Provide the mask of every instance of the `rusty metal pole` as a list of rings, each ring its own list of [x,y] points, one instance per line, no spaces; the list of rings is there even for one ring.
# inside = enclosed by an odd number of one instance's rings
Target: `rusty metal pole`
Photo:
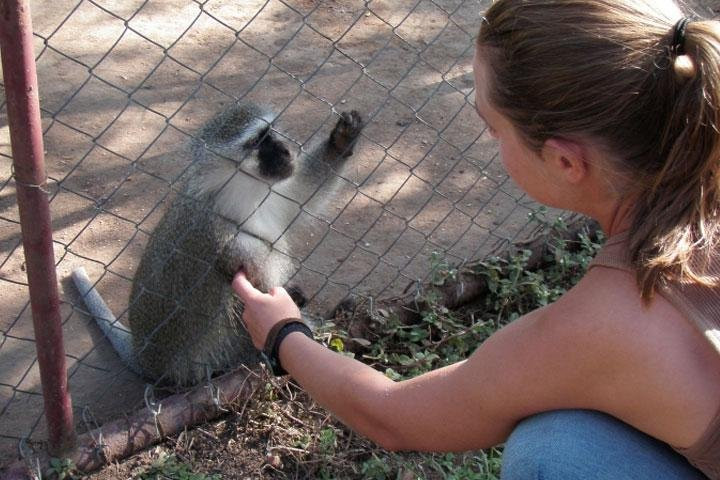
[[[46,182],[41,121],[30,11],[28,0],[0,0],[0,51],[3,73],[17,196],[37,352],[42,384],[45,412],[49,433],[48,444],[51,455],[63,455],[74,445],[75,437],[71,401],[68,389],[66,366],[52,238],[49,202],[45,188]]]

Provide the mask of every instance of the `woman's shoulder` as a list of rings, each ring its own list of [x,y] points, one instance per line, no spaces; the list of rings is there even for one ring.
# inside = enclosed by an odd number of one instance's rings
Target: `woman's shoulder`
[[[644,302],[637,281],[636,270],[633,265],[628,247],[629,233],[625,231],[609,237],[589,265],[588,270],[583,279],[554,305],[559,314],[567,313],[569,318],[583,318],[589,314],[595,323],[613,325],[621,330],[639,328],[645,320],[650,321],[658,328],[663,329],[661,319],[671,322],[683,321],[683,315],[661,295],[656,294],[650,302]],[[582,310],[584,314],[580,316],[578,310]],[[641,327],[647,329],[647,325]]]
[[[643,303],[640,290],[637,285],[635,272],[623,254],[623,250],[614,248],[609,249],[605,247],[591,263],[587,272],[580,281],[553,305],[554,309],[561,311],[569,310],[575,312],[579,309],[591,315],[606,315],[613,312],[613,319],[628,318],[636,318],[640,316],[654,315],[665,306],[666,302],[652,302],[647,305]]]
[[[598,335],[606,335],[603,340],[624,343],[630,342],[636,349],[642,344],[665,339],[680,332],[693,331],[692,327],[679,310],[662,295],[656,294],[650,302],[644,302],[633,270],[618,268],[614,265],[597,264],[586,273],[579,283],[550,307],[552,317],[563,322],[563,327],[580,334],[590,328]]]
[[[718,403],[712,400],[720,393],[720,356],[675,306],[661,295],[656,295],[649,304],[643,303],[633,271],[599,265],[590,270],[578,284],[549,308],[547,313],[563,341],[593,347],[598,360],[608,369],[602,375],[608,383],[604,398],[599,398],[599,409],[612,414],[654,436],[676,445],[689,445],[694,438],[701,433],[707,421],[716,411]],[[658,421],[657,412],[663,412],[667,421]]]

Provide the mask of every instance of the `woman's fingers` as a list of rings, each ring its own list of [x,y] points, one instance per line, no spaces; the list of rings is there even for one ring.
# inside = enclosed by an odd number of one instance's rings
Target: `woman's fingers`
[[[242,318],[255,346],[260,349],[264,346],[267,335],[274,324],[286,318],[300,318],[300,312],[285,289],[281,287],[272,287],[270,293],[266,294],[255,288],[250,282],[244,272],[240,271],[233,277],[232,287],[244,304]]]
[[[232,286],[234,290],[244,302],[251,301],[264,295],[250,283],[243,271],[239,271],[235,276],[232,283]]]

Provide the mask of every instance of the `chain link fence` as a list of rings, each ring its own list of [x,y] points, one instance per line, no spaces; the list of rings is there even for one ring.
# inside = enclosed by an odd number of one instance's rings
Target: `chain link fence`
[[[450,263],[463,264],[530,234],[528,214],[536,207],[509,181],[502,168],[494,143],[475,113],[472,68],[474,37],[488,0],[143,0],[39,0],[31,2],[55,249],[70,387],[78,430],[82,431],[145,405],[145,384],[122,364],[86,311],[69,278],[74,267],[84,266],[112,311],[125,324],[131,281],[144,247],[192,162],[189,145],[193,136],[206,121],[236,99],[265,105],[278,114],[273,124],[298,150],[327,135],[342,111],[358,110],[368,122],[347,166],[339,175],[341,186],[325,211],[315,211],[312,202],[298,205],[300,214],[285,232],[298,270],[290,282],[303,286],[310,312],[321,315],[349,295],[378,298],[393,296],[423,281],[430,271],[432,252],[440,252]],[[0,356],[0,465],[14,456],[26,441],[44,441],[46,432],[17,211],[5,103],[0,103],[0,286],[2,293]]]

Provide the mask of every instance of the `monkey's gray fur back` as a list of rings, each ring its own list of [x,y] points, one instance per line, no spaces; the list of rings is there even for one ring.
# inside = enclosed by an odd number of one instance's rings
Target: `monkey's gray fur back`
[[[201,130],[192,146],[193,163],[183,187],[153,232],[136,272],[131,290],[129,310],[130,335],[113,343],[116,347],[131,340],[134,358],[143,375],[165,384],[188,385],[203,381],[211,373],[245,364],[251,366],[259,362],[259,356],[241,322],[242,305],[231,287],[231,278],[242,268],[256,287],[264,291],[286,283],[295,270],[285,232],[299,211],[300,203],[317,194],[318,187],[338,181],[330,174],[340,169],[350,154],[363,126],[358,112],[343,113],[327,140],[294,159],[288,144],[271,126],[272,114],[250,103],[237,103],[210,120]],[[275,184],[298,200],[292,201],[274,191]],[[333,187],[324,186],[321,193],[326,202],[334,192]],[[95,311],[87,305],[100,324],[106,313]],[[114,329],[105,329],[106,335],[111,336]]]

